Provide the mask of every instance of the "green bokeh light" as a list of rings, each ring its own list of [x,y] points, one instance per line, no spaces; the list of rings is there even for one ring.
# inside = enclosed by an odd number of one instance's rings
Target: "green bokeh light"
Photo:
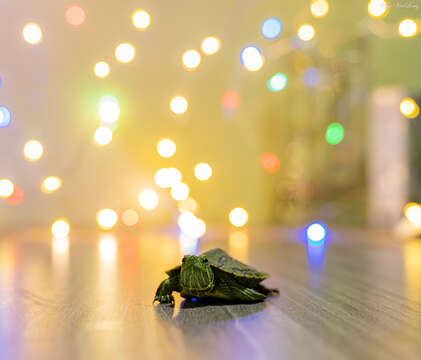
[[[277,92],[283,90],[286,86],[288,81],[286,75],[282,73],[277,73],[270,78],[267,83],[267,86],[270,91]]]
[[[343,141],[344,135],[344,129],[343,127],[340,123],[334,122],[328,126],[325,136],[327,142],[332,145],[336,145]]]

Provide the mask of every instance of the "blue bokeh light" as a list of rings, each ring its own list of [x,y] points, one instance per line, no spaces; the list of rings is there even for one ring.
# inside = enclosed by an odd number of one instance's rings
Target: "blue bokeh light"
[[[326,236],[327,230],[326,226],[322,223],[318,222],[313,222],[307,226],[306,231],[307,239],[314,242],[319,242],[325,240]]]
[[[304,72],[304,81],[307,87],[316,87],[320,82],[320,73],[318,69],[313,67],[308,67]]]
[[[253,45],[252,45],[244,47],[241,51],[240,58],[242,64],[245,65],[256,57],[261,55],[261,50],[257,47]]]
[[[2,85],[2,77],[0,75],[0,88]]]
[[[278,18],[274,17],[265,20],[262,25],[261,30],[262,33],[265,38],[269,39],[273,39],[277,38],[280,34],[282,30],[282,23]]]
[[[9,110],[9,109],[4,106],[0,106],[0,128],[3,128],[8,127],[11,121],[11,114]]]

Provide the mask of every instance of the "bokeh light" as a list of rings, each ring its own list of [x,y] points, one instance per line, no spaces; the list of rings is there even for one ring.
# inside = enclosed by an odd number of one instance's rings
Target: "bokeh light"
[[[197,202],[194,198],[190,197],[186,199],[177,203],[177,208],[178,206],[179,211],[184,212],[189,212],[194,213],[198,211],[199,207],[199,206]]]
[[[218,38],[213,36],[209,36],[204,39],[201,44],[201,49],[204,54],[208,55],[212,55],[216,53],[220,50],[221,46],[221,42]]]
[[[189,212],[182,212],[179,216],[177,221],[180,229],[184,234],[193,238],[198,238],[204,235],[206,231],[206,225],[204,221],[196,217],[193,213]]]
[[[187,111],[188,107],[188,103],[186,99],[184,97],[180,96],[175,96],[177,97],[173,97],[170,102],[170,108],[172,112],[179,115],[183,114]]]
[[[83,24],[85,22],[86,18],[86,14],[83,8],[79,5],[73,4],[75,5],[71,5],[66,9],[65,14],[65,16],[67,23],[73,26],[79,26]]]
[[[185,52],[182,57],[182,62],[184,66],[187,70],[194,70],[199,66],[201,61],[201,57],[200,53],[197,50],[191,49]]]
[[[374,18],[381,18],[387,15],[389,7],[388,6],[385,0],[370,0],[367,6],[367,10],[369,15]]]
[[[22,188],[18,186],[14,186],[14,190],[12,195],[6,198],[6,202],[11,205],[17,206],[18,205],[24,200],[24,192]]]
[[[176,144],[170,139],[166,138],[160,140],[157,145],[157,150],[158,154],[164,158],[169,158],[173,156],[175,154],[176,150]]]
[[[148,12],[142,9],[137,9],[139,10],[134,11],[132,15],[132,22],[135,28],[139,30],[144,30],[148,28],[150,24],[150,16]]]
[[[0,128],[4,128],[9,126],[11,121],[11,114],[8,108],[4,106],[0,106]]]
[[[246,210],[242,208],[238,207],[233,209],[232,209],[229,214],[229,219],[230,223],[236,227],[241,227],[245,225],[248,221],[248,214]]]
[[[115,52],[115,56],[118,62],[123,63],[123,64],[130,63],[134,58],[136,53],[135,48],[132,44],[128,43],[121,43],[116,47]]]
[[[313,0],[310,6],[310,9],[313,16],[317,18],[322,18],[326,16],[328,14],[329,10],[329,4],[327,0]]]
[[[11,196],[13,194],[15,186],[14,185],[12,181],[8,179],[0,179],[0,198],[7,198]]]
[[[151,210],[155,209],[158,205],[159,203],[159,199],[158,195],[154,190],[150,189],[145,189],[140,192],[138,199],[140,206],[146,210]]]
[[[118,101],[114,96],[109,95],[105,95],[100,99],[99,106],[99,115],[102,122],[106,123],[111,124],[117,121],[120,115],[120,109]]]
[[[261,155],[260,159],[260,163],[264,170],[271,174],[276,173],[280,168],[280,161],[277,155],[271,152],[266,152]]]
[[[97,212],[96,218],[98,226],[102,229],[105,230],[109,230],[113,228],[117,223],[118,219],[118,215],[117,214],[114,210],[110,209],[101,209],[101,210]]]
[[[411,202],[406,205],[404,210],[404,214],[407,219],[413,224],[418,227],[421,226],[421,205],[417,203]]]
[[[183,183],[178,183],[174,185],[171,190],[171,195],[174,200],[178,201],[182,201],[187,199],[189,195],[190,191],[190,190],[187,184]]]
[[[255,46],[248,46],[244,48],[243,48],[240,55],[241,61],[245,68],[249,71],[257,71],[261,69],[263,67],[264,63],[264,59],[261,53],[261,50]]]
[[[401,36],[405,38],[409,38],[415,36],[418,32],[418,26],[417,22],[412,19],[407,18],[401,21],[398,26],[398,31]]]
[[[110,234],[109,234],[101,236],[99,244],[99,253],[101,261],[105,263],[105,264],[109,263],[113,263],[116,260],[118,247],[117,246],[117,241],[115,237]]]
[[[209,164],[205,163],[200,163],[196,165],[194,169],[194,173],[197,179],[201,181],[206,181],[210,179],[213,173],[212,168]]]
[[[406,117],[412,119],[412,118],[416,118],[419,114],[420,110],[418,105],[415,101],[414,99],[408,97],[404,99],[403,99],[400,104],[400,112]]]
[[[222,106],[225,110],[233,111],[237,108],[240,102],[240,97],[237,92],[231,90],[224,93],[221,100]]]
[[[298,37],[302,40],[305,41],[309,41],[313,39],[315,35],[315,31],[314,27],[310,24],[304,24],[300,26],[297,32]]]
[[[267,85],[268,89],[273,92],[277,92],[283,90],[287,85],[287,77],[284,73],[278,73],[274,75],[268,80]]]
[[[54,237],[57,238],[64,238],[68,236],[70,231],[70,225],[66,219],[58,219],[53,222],[53,223],[51,227],[51,231]]]
[[[129,227],[133,227],[137,225],[139,221],[139,215],[137,211],[133,209],[128,209],[124,211],[121,216],[121,220],[123,224]]]
[[[320,82],[320,74],[319,70],[313,67],[308,67],[304,72],[304,82],[307,87],[316,87]]]
[[[55,255],[59,254],[63,255],[67,255],[69,251],[69,247],[70,243],[68,237],[57,237],[53,236],[52,243],[52,250]]]
[[[178,169],[174,168],[160,168],[155,174],[154,179],[157,186],[161,188],[170,188],[177,184],[181,182],[182,178],[182,174],[181,173]]]
[[[24,26],[22,34],[25,41],[31,44],[37,44],[41,41],[43,36],[41,28],[36,24],[34,23],[28,23],[28,24]]]
[[[94,66],[94,71],[95,75],[99,78],[106,78],[110,73],[110,67],[108,63],[104,61],[99,61],[101,62],[97,62]]]
[[[41,191],[47,194],[50,194],[56,191],[61,188],[62,184],[62,180],[59,177],[55,176],[48,176],[43,180],[41,184]]]
[[[307,238],[312,241],[317,242],[324,240],[326,236],[326,228],[324,224],[316,222],[315,222],[308,225],[306,231]]]
[[[344,137],[344,129],[343,127],[340,123],[334,122],[330,124],[329,125],[326,131],[325,137],[327,142],[331,145],[336,145],[342,142],[342,141]]]
[[[26,160],[31,161],[35,161],[39,160],[42,156],[44,152],[44,149],[42,144],[37,140],[29,140],[24,146],[23,152],[26,159]]]
[[[112,130],[110,128],[106,127],[99,127],[94,133],[94,140],[97,145],[101,146],[105,146],[109,144],[112,140],[113,136]]]
[[[265,20],[262,25],[261,30],[263,36],[268,39],[273,39],[277,38],[280,34],[282,30],[282,23],[278,18],[274,17]]]

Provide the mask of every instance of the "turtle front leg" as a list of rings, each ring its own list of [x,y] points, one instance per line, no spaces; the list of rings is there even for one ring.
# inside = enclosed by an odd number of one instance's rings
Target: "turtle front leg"
[[[177,291],[178,287],[178,277],[170,277],[167,279],[162,281],[158,288],[153,302],[159,301],[157,302],[161,303],[174,303],[174,298],[172,295],[172,291]]]

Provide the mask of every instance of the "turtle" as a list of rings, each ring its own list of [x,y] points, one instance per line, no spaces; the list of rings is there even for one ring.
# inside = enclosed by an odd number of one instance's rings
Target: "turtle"
[[[225,301],[247,303],[257,302],[265,300],[269,296],[280,292],[276,289],[268,288],[260,283],[270,276],[266,273],[262,272],[233,258],[220,248],[216,248],[205,252],[200,255],[185,255],[182,260],[182,264],[166,271],[168,278],[162,281],[158,288],[153,302],[166,303],[174,303],[173,291],[180,292],[181,296],[187,299],[198,298],[202,298],[221,299]]]

